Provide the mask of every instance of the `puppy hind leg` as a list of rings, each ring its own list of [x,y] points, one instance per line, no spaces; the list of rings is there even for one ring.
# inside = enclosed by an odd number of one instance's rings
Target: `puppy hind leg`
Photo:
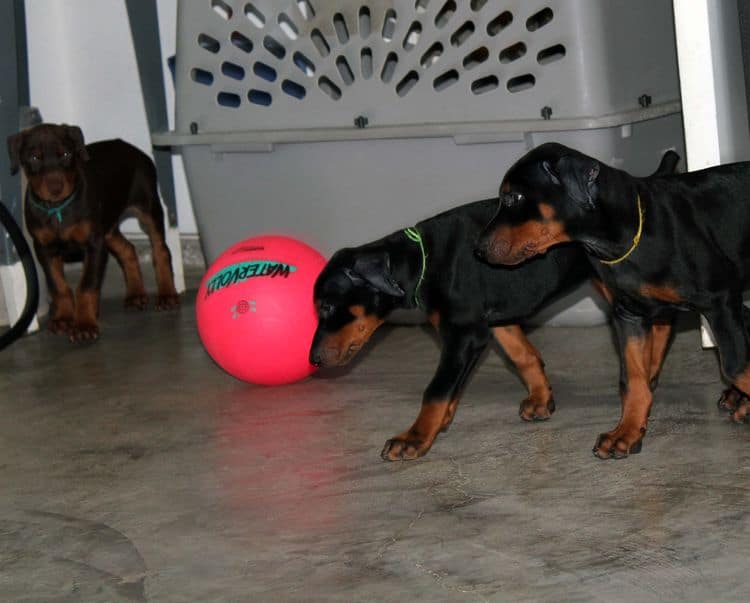
[[[122,270],[126,283],[125,307],[144,311],[147,305],[147,297],[137,255],[134,247],[122,234],[117,227],[105,236],[105,243],[108,249],[116,258]]]

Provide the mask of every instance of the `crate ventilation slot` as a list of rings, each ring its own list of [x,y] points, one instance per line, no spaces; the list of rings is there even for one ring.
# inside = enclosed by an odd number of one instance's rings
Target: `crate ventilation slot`
[[[555,13],[550,7],[500,0],[408,0],[383,2],[333,3],[318,0],[203,0],[212,14],[194,39],[199,47],[187,72],[198,90],[212,91],[218,106],[229,109],[274,106],[305,101],[298,107],[335,102],[340,105],[353,91],[368,87],[354,95],[359,99],[381,95],[384,102],[427,102],[423,95],[443,93],[471,104],[473,98],[491,94],[512,97],[537,87],[549,72],[560,78],[559,68],[568,51],[555,37]]]

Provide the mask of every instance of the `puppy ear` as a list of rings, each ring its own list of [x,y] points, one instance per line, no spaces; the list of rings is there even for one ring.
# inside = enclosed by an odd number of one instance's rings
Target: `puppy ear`
[[[24,132],[20,132],[7,138],[7,144],[10,161],[10,171],[12,175],[15,175],[18,171],[20,164],[20,152],[24,137]]]
[[[554,184],[559,185],[561,184],[560,180],[557,174],[548,161],[542,161],[542,166],[544,170],[550,178]]]
[[[598,180],[600,172],[600,166],[598,162],[588,157],[570,156],[563,156],[558,161],[555,168],[560,180],[568,195],[584,209],[594,209],[596,199],[598,195]]]
[[[65,125],[66,133],[69,138],[74,142],[76,152],[79,158],[83,161],[89,161],[89,155],[86,149],[84,138],[81,128],[77,126]]]
[[[393,278],[390,272],[390,260],[388,254],[384,252],[364,255],[357,257],[351,269],[343,269],[352,282],[356,285],[366,284],[381,292],[397,297],[403,297],[406,293]]]

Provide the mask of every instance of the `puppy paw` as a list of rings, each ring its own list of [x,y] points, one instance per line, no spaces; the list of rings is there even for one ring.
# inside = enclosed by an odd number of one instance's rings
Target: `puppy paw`
[[[124,306],[126,310],[133,310],[142,311],[146,309],[148,304],[148,298],[146,294],[136,294],[127,296],[126,295],[124,302]]]
[[[387,441],[381,453],[381,458],[388,461],[407,460],[412,460],[427,454],[433,442],[428,442],[416,436],[406,435],[397,436]]]
[[[521,419],[528,422],[533,421],[539,421],[548,420],[555,411],[555,404],[554,399],[550,397],[548,400],[540,400],[530,397],[523,400],[520,405],[519,411],[519,415]]]
[[[723,391],[717,403],[719,410],[727,412],[733,413],[737,410],[740,403],[745,397],[740,391],[733,387],[729,387]]]
[[[179,295],[175,294],[168,294],[166,295],[157,295],[155,302],[155,307],[157,311],[168,310],[176,308],[180,305],[180,299]]]
[[[645,428],[630,427],[626,425],[606,433],[600,434],[593,449],[594,455],[601,459],[606,459],[613,458],[618,459],[625,458],[631,454],[636,454],[640,452],[642,448],[642,441],[645,434]]]
[[[81,342],[94,341],[98,339],[100,333],[98,325],[96,323],[82,322],[76,322],[68,336],[71,342]]]
[[[53,334],[58,335],[65,335],[70,333],[73,328],[73,319],[65,317],[61,317],[59,318],[52,318],[47,321],[47,330]]]

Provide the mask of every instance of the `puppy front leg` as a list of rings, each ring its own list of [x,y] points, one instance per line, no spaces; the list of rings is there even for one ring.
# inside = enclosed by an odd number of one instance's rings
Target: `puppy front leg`
[[[593,449],[594,455],[602,459],[613,458],[621,458],[640,452],[643,438],[646,432],[653,398],[650,385],[652,365],[653,333],[651,326],[641,317],[623,312],[616,305],[613,319],[620,351],[620,365],[621,417],[617,426],[611,431],[600,434]]]
[[[555,404],[550,385],[544,370],[544,365],[541,355],[526,337],[519,325],[506,325],[492,328],[493,335],[508,357],[515,366],[528,391],[528,396],[520,403],[519,415],[523,421],[546,420],[550,418],[555,409]]]
[[[76,292],[75,321],[70,336],[71,341],[83,341],[94,340],[99,337],[99,328],[98,321],[100,294],[108,253],[104,240],[100,237],[91,237],[86,244],[83,271],[82,277]]]
[[[409,429],[387,441],[381,453],[382,459],[391,461],[416,459],[427,453],[439,433],[448,428],[453,419],[463,387],[477,360],[488,343],[489,333],[486,327],[445,325],[441,324],[439,329],[443,344],[440,361],[436,373],[424,393],[420,412],[414,423]]]
[[[48,330],[54,334],[69,334],[73,327],[74,315],[74,303],[73,292],[64,277],[64,264],[62,256],[56,251],[40,244],[35,239],[34,246],[36,256],[44,272],[47,285],[51,298],[51,315],[47,323]]]

